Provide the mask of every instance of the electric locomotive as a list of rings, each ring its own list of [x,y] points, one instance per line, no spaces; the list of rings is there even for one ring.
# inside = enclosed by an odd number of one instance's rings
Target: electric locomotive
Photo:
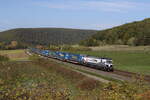
[[[101,70],[108,71],[113,71],[113,68],[112,59],[108,58],[101,58],[90,56],[85,56],[83,59],[84,64],[90,67],[93,67]]]

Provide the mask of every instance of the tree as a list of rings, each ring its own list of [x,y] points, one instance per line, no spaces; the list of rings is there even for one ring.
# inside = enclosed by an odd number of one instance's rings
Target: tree
[[[36,48],[41,49],[45,48],[41,45],[37,45]]]
[[[11,44],[10,45],[14,48],[16,48],[18,46],[18,42],[16,41],[11,41]]]
[[[116,44],[121,45],[123,44],[123,41],[120,39],[119,38],[116,42]]]
[[[99,42],[95,39],[91,39],[93,38],[89,39],[86,41],[84,41],[80,42],[80,45],[87,46],[98,46],[99,44]]]
[[[127,42],[127,44],[131,46],[135,46],[136,45],[135,42],[136,38],[135,37],[131,37]]]
[[[5,43],[1,42],[0,43],[0,49],[4,49],[5,47]]]

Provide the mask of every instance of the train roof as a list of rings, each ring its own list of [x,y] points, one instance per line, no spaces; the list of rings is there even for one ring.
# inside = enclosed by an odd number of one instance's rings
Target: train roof
[[[103,58],[105,57],[101,58],[102,59],[113,60],[110,58],[105,58],[107,57]]]
[[[102,59],[113,60],[111,58],[101,57],[97,57],[86,55],[86,57],[89,57],[97,59]]]
[[[96,57],[84,54],[78,54],[66,52],[60,51],[54,51],[48,50],[44,50],[44,51],[48,52],[46,51],[59,53],[74,55],[79,56],[89,57],[97,59],[102,59],[113,60],[111,58],[103,57]],[[31,48],[29,49],[40,50],[36,48],[35,48]]]

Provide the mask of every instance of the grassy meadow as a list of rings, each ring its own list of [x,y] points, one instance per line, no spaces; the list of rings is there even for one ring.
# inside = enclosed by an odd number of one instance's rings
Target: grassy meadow
[[[0,91],[1,95],[0,96],[0,100],[30,100],[58,100],[74,100],[81,96],[83,96],[79,94],[82,93],[88,95],[87,91],[88,92],[90,93],[90,91],[100,87],[100,83],[92,79],[86,77],[82,75],[60,67],[60,65],[54,62],[49,61],[47,62],[43,60],[32,62],[10,62],[0,63],[0,68],[3,70],[0,70]],[[87,82],[88,83],[90,84],[88,86]]]
[[[28,56],[25,52],[25,50],[21,49],[23,50],[0,50],[0,55],[3,55],[9,57],[11,61],[20,60],[28,60]]]
[[[140,46],[142,47],[135,47],[119,46],[105,46],[103,47],[96,47],[92,48],[92,51],[67,51],[70,52],[80,54],[84,54],[100,57],[106,57],[111,58],[113,59],[114,67],[114,68],[127,71],[139,73],[143,74],[150,75],[150,49],[149,49],[150,47]]]
[[[150,98],[148,94],[149,94],[150,87],[149,86],[138,81],[137,81],[133,83],[124,83],[120,84],[114,83],[104,84],[100,83],[102,82],[96,81],[83,75],[73,71],[61,64],[59,64],[50,60],[40,59],[36,59],[30,62],[1,62],[0,65],[1,70],[0,71],[0,100],[97,100],[130,100],[135,100],[139,99],[140,100],[144,99],[147,100]]]

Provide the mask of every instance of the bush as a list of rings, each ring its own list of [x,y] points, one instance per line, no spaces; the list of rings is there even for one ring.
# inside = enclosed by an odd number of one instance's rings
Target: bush
[[[60,46],[52,45],[51,44],[48,48],[48,49],[56,51],[58,51],[62,48]]]
[[[120,39],[116,41],[116,44],[120,45],[124,44],[122,40]]]
[[[147,86],[141,78],[140,80],[139,80],[132,82],[125,82],[120,84],[114,83],[105,84],[105,85],[102,91],[101,92],[100,97],[104,97],[101,99],[108,100],[149,100],[150,98],[148,95],[146,96],[147,93],[149,93],[149,88],[150,88],[147,83]]]
[[[18,43],[17,41],[12,41],[8,42],[0,42],[0,49],[3,50],[9,50],[22,49],[26,49],[27,47],[27,45],[22,43]]]
[[[8,61],[10,59],[6,56],[0,55],[0,61]]]
[[[135,40],[137,40],[133,37],[131,38],[127,41],[127,44],[131,46],[135,46]]]
[[[78,82],[77,87],[83,90],[89,90],[90,91],[100,86],[100,82],[91,78],[86,78],[88,77],[84,78],[81,82]]]
[[[78,47],[67,46],[63,46],[61,50],[66,51],[91,51],[91,49],[87,47],[80,47],[82,46]]]
[[[59,46],[51,45],[48,49],[56,51],[91,51],[91,48],[85,47],[79,46],[81,47],[73,47],[69,45],[65,45]]]
[[[78,44],[80,45],[89,47],[87,46],[99,46],[99,42],[95,39],[89,39],[86,41],[82,41]]]

